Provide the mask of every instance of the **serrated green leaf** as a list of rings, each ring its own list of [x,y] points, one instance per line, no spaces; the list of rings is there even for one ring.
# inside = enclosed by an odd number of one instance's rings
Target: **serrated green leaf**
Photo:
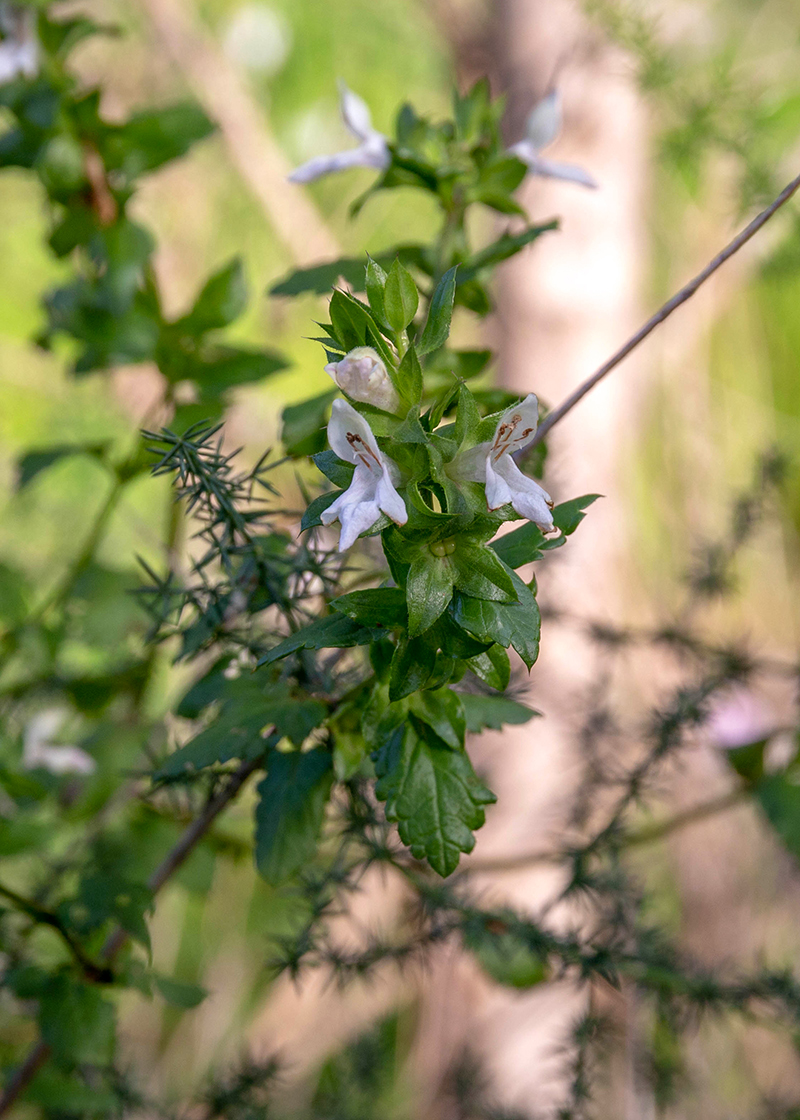
[[[457,624],[481,641],[496,642],[504,647],[513,646],[530,670],[538,655],[541,621],[534,594],[519,577],[512,573],[515,590],[518,599],[517,603],[505,604],[470,598],[459,593],[454,600],[454,617]]]
[[[386,322],[384,306],[384,292],[387,279],[387,275],[383,268],[369,255],[365,273],[365,287],[368,301],[377,322],[382,324]]]
[[[461,853],[471,851],[474,846],[473,830],[482,826],[485,819],[484,806],[495,801],[495,797],[477,778],[466,753],[435,745],[419,737],[409,726],[398,728],[392,737],[374,756],[378,780],[375,794],[386,803],[386,819],[397,821],[400,837],[417,859],[426,859],[432,868],[443,877],[451,874],[457,868]]]
[[[420,355],[424,355],[441,347],[449,336],[456,285],[457,265],[443,275],[432,296],[428,317],[420,339],[417,344],[417,350]]]
[[[74,981],[69,975],[63,973],[52,976],[40,998],[39,1020],[42,1037],[59,1061],[69,1063],[85,1063],[95,1066],[107,1065],[112,1061],[115,1047],[115,1015],[113,1006],[104,998],[96,986]]]
[[[508,569],[503,565],[491,549],[479,544],[474,545],[460,542],[451,558],[456,572],[454,583],[458,590],[473,597],[510,602],[516,599],[515,586]]]
[[[351,484],[355,468],[352,464],[344,462],[331,450],[327,450],[312,456],[314,462],[323,475],[329,479],[333,484],[341,489],[347,489]]]
[[[441,741],[452,750],[463,750],[466,731],[466,721],[460,695],[447,687],[436,690],[428,690],[416,693],[409,699],[409,712],[420,722],[430,728]]]
[[[270,755],[266,776],[258,786],[259,800],[255,809],[256,829],[256,864],[260,875],[271,885],[277,885],[298,871],[314,856],[333,779],[332,756],[328,752],[316,749],[311,751],[284,753],[275,751]]]
[[[468,659],[467,664],[472,672],[487,684],[501,692],[507,688],[510,680],[510,662],[507,652],[500,646],[496,644],[487,650]]]
[[[399,639],[390,665],[389,688],[389,700],[393,702],[398,701],[425,687],[434,672],[436,661],[436,649],[434,645],[423,638],[412,638],[408,640]]]

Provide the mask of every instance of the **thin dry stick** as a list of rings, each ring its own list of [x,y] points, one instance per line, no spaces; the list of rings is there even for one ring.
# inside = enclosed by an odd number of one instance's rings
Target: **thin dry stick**
[[[760,214],[690,282],[668,301],[605,363],[586,380],[558,407],[543,419],[530,446],[534,446],[541,441],[555,424],[559,423],[592,388],[627,357],[650,333],[684,303],[728,260],[746,244],[794,194],[800,187],[800,175],[788,184],[775,200]]]
[[[210,800],[202,812],[186,829],[177,843],[147,881],[149,888],[155,895],[182,865],[218,815],[237,795],[244,784],[261,763],[260,759],[242,763],[219,793]],[[31,1050],[23,1063],[10,1078],[0,1101],[0,1116],[5,1115],[51,1055],[51,1048],[41,1039]],[[101,954],[101,960],[109,966],[129,938],[127,931],[119,927],[108,937]]]
[[[209,36],[195,24],[182,0],[143,0],[152,24],[172,57],[183,72],[206,110],[217,125],[240,174],[260,203],[277,236],[298,266],[317,263],[320,258],[339,257],[340,250],[336,240],[308,196],[286,180],[291,169],[268,127],[263,114],[237,71]]]

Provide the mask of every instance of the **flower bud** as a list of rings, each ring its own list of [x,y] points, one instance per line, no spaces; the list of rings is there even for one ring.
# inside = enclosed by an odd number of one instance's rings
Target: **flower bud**
[[[325,370],[333,379],[338,387],[353,400],[365,403],[388,412],[397,412],[400,405],[400,398],[389,377],[385,365],[376,351],[370,347],[358,347],[349,352],[341,361],[325,365]]]

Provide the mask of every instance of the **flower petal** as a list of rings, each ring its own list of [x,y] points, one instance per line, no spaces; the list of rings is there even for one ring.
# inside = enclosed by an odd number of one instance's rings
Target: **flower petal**
[[[496,470],[492,463],[491,457],[487,456],[485,470],[486,496],[489,510],[495,510],[512,501],[512,494],[506,482]]]
[[[598,184],[584,169],[576,165],[551,161],[538,156],[529,166],[532,174],[542,177],[550,178],[573,182],[591,189],[598,189]]]
[[[500,457],[522,450],[530,444],[535,436],[538,425],[538,400],[535,394],[530,393],[523,401],[504,412],[498,423],[492,443],[490,455],[492,461],[496,464]]]
[[[560,131],[562,120],[561,99],[557,90],[552,90],[534,106],[526,122],[526,138],[535,151],[539,151],[553,142]]]
[[[314,157],[293,171],[289,176],[289,181],[296,183],[307,183],[329,174],[334,173],[358,166],[376,167],[375,155],[370,146],[362,145],[356,148],[330,155]]]
[[[372,126],[371,114],[367,104],[340,79],[338,83],[340,95],[340,111],[345,125],[356,138],[365,142],[375,131]]]
[[[544,531],[551,531],[554,527],[550,504],[551,500],[549,494],[533,479],[523,473],[510,455],[505,455],[495,466],[494,471],[503,481],[509,493],[512,506],[519,515],[531,521]],[[489,492],[487,484],[487,500]]]
[[[452,462],[445,466],[446,472],[453,481],[463,481],[486,482],[486,461],[491,445],[487,440],[456,455]]]
[[[329,443],[339,458],[356,465],[360,463],[375,475],[377,485],[378,476],[383,472],[383,458],[369,424],[348,402],[337,398],[333,403],[327,431]]]
[[[407,522],[408,516],[405,504],[393,485],[388,469],[385,469],[377,487],[377,500],[380,510],[393,520],[397,524],[402,525]]]

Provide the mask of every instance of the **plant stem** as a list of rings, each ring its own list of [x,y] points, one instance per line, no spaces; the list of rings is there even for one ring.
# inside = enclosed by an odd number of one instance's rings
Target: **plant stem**
[[[796,176],[767,208],[763,211],[712,260],[698,275],[669,300],[609,359],[573,392],[565,401],[542,420],[530,448],[535,447],[558,422],[601,380],[627,357],[658,326],[693,295],[720,267],[745,245],[800,188],[800,176]]]

